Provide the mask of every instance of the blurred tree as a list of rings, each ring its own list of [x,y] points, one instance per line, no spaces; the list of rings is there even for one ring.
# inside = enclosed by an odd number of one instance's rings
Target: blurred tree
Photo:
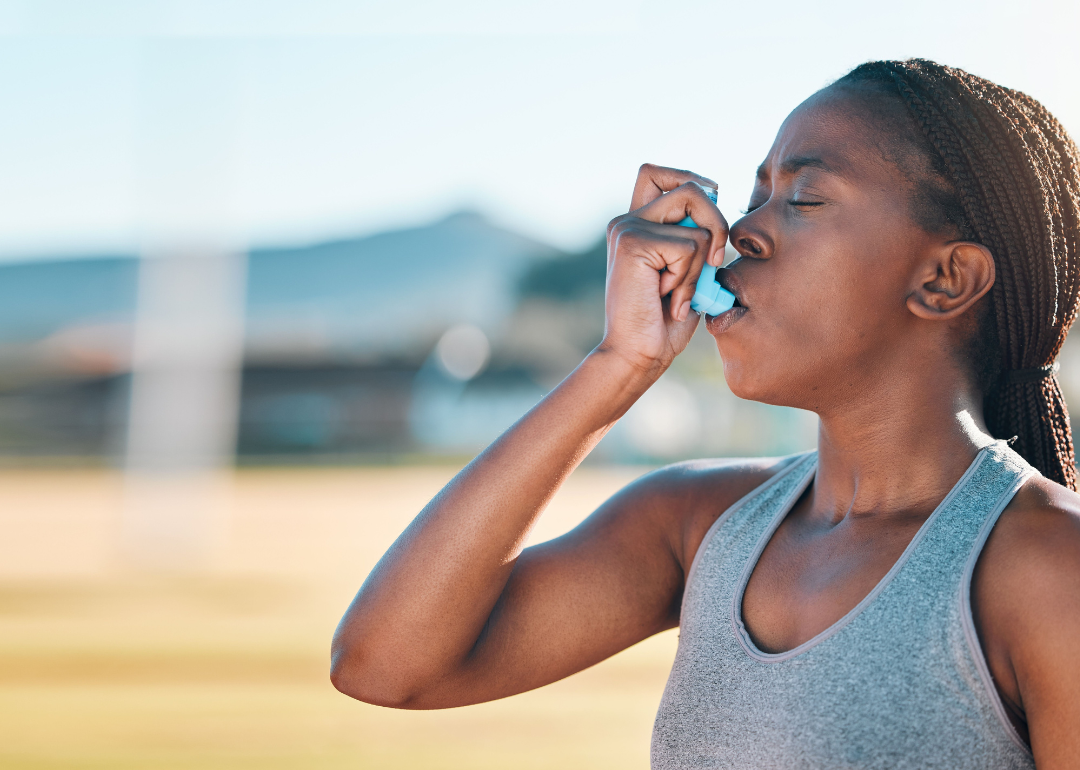
[[[606,273],[606,246],[603,238],[587,249],[559,257],[534,260],[523,273],[517,284],[517,308],[496,343],[495,365],[523,366],[545,390],[563,378],[602,337],[604,320],[604,293]]]
[[[598,293],[603,294],[606,276],[606,239],[602,238],[593,245],[582,252],[555,259],[534,262],[523,276],[519,284],[519,294],[521,298],[545,298],[564,302],[592,298]]]

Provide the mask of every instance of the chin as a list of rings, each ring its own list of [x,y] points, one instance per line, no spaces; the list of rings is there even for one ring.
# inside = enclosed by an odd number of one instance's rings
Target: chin
[[[799,377],[793,377],[781,372],[773,372],[762,371],[762,367],[749,365],[737,359],[733,360],[724,358],[724,377],[730,391],[740,399],[773,405],[806,409],[804,388],[806,383]]]
[[[740,399],[759,401],[763,390],[759,381],[754,372],[741,361],[734,361],[729,358],[724,358],[724,377],[730,391]]]

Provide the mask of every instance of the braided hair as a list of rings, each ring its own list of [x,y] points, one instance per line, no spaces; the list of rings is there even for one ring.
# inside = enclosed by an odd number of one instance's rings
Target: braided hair
[[[1080,299],[1080,163],[1077,148],[1058,121],[1035,99],[960,70],[924,60],[879,61],[862,64],[833,84],[875,98],[903,102],[910,128],[903,140],[916,146],[928,171],[914,182],[913,213],[929,231],[951,230],[961,238],[984,245],[994,256],[997,278],[987,299],[979,303],[981,316],[968,352],[984,396],[984,414],[989,431],[997,438],[1015,438],[1014,449],[1048,478],[1076,491],[1077,475],[1068,411],[1052,367],[1077,312]]]

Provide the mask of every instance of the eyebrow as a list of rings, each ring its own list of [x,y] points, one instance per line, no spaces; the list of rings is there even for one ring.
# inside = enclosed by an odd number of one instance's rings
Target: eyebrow
[[[798,156],[800,157],[789,158],[780,164],[780,172],[787,175],[793,175],[805,168],[815,168],[833,174],[839,174],[839,172],[819,157],[811,156]],[[764,178],[768,175],[766,164],[762,163],[757,170],[757,176],[759,179]]]

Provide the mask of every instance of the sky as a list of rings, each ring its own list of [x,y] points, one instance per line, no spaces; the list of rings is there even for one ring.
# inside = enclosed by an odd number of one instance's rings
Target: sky
[[[746,204],[753,174],[786,114],[811,93],[866,59],[918,56],[936,59],[1033,94],[1080,137],[1080,3],[1038,0],[1023,3],[910,0],[903,2],[640,3],[591,0],[412,2],[236,0],[37,0],[0,2],[0,260],[110,251],[145,251],[174,242],[223,239],[243,247],[301,243],[429,223],[462,208],[479,210],[498,224],[566,249],[582,248],[600,236],[608,219],[626,210],[637,168],[644,161],[692,169],[719,182],[719,206],[732,221]]]

